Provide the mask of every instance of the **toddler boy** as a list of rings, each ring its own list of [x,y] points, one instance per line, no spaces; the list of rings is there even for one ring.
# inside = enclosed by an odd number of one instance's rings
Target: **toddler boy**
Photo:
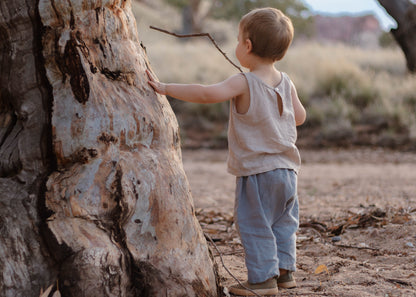
[[[297,136],[296,126],[303,124],[306,118],[306,112],[298,97],[295,87],[287,74],[277,70],[273,64],[283,58],[293,39],[293,26],[290,19],[279,10],[272,8],[261,8],[249,12],[240,20],[236,56],[242,66],[249,69],[249,72],[234,75],[222,82],[213,85],[183,84],[167,84],[159,82],[148,72],[149,83],[156,92],[185,101],[197,103],[214,103],[230,101],[230,110],[228,134],[228,172],[236,176],[235,220],[245,252],[245,259],[249,280],[242,285],[236,284],[229,288],[230,293],[243,296],[262,295],[276,295],[279,287],[291,288],[297,286],[292,274],[296,269],[296,233],[298,226],[297,173],[301,164],[299,152],[295,144]]]

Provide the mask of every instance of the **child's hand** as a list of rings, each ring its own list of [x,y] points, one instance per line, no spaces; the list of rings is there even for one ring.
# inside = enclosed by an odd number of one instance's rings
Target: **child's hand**
[[[152,74],[151,74],[149,70],[146,70],[146,72],[149,78],[149,80],[148,82],[155,91],[156,92],[162,95],[166,95],[166,84],[156,81]]]

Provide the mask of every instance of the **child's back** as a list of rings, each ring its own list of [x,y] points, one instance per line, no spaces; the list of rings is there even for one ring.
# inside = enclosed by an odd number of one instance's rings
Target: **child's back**
[[[230,108],[230,117],[228,133],[229,146],[228,171],[232,174],[238,176],[246,176],[263,172],[278,168],[288,168],[298,171],[300,164],[300,156],[295,144],[297,136],[294,111],[292,102],[291,89],[292,84],[287,74],[281,72],[281,80],[277,85],[273,86],[268,85],[253,72],[244,73],[249,87],[250,104],[247,112],[243,114],[239,113],[236,108],[234,99],[232,100]]]

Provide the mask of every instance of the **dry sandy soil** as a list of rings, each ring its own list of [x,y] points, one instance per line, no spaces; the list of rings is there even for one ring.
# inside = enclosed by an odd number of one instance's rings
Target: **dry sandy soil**
[[[289,290],[279,290],[279,296],[416,296],[416,154],[395,152],[382,150],[337,150],[331,149],[318,151],[301,150],[303,165],[299,174],[298,189],[300,205],[300,227],[297,240],[297,271],[295,275],[299,287]],[[190,183],[198,218],[205,233],[213,239],[221,253],[226,267],[233,275],[241,280],[245,280],[246,274],[243,250],[232,222],[235,178],[226,172],[226,151],[184,150],[183,155],[184,167]],[[221,259],[213,244],[210,244],[218,267],[222,285],[226,287],[236,282],[221,264]]]

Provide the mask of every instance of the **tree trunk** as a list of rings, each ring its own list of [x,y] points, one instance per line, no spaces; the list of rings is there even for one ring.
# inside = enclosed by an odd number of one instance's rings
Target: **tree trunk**
[[[37,296],[41,287],[53,284],[58,272],[58,267],[50,258],[46,247],[41,239],[39,227],[44,213],[44,189],[44,181],[51,167],[50,146],[51,139],[49,118],[52,99],[42,65],[41,42],[40,36],[41,24],[36,12],[36,1],[14,0],[0,2],[0,295],[5,297],[26,296]]]
[[[409,71],[415,73],[416,71],[416,5],[412,3],[408,0],[377,0],[396,21],[398,25],[397,29],[392,29],[391,32],[399,45],[402,49],[405,55],[407,63],[407,67]]]
[[[205,20],[210,15],[212,8],[217,5],[217,1],[213,0],[209,1],[197,0],[190,0],[189,4],[183,7],[182,14],[182,27],[183,25],[182,33],[187,34],[202,33]]]
[[[57,281],[61,296],[217,296],[215,271],[206,242],[194,214],[192,199],[182,165],[177,121],[165,97],[157,96],[148,85],[145,71],[149,66],[144,49],[140,46],[130,0],[93,1],[73,0],[3,0],[0,6],[0,107],[0,149],[1,161],[0,196],[1,228],[0,259],[0,291],[2,296],[38,296],[41,289]]]

